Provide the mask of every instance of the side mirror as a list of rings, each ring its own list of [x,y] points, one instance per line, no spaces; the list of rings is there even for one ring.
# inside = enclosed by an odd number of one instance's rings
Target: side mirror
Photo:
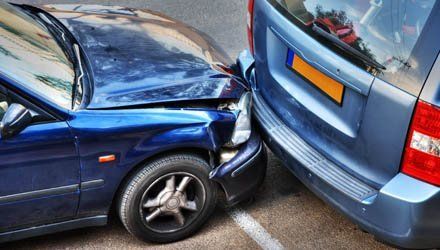
[[[0,129],[1,137],[5,139],[10,138],[18,134],[22,131],[29,125],[31,124],[32,120],[32,116],[30,111],[21,104],[13,103],[9,107],[4,115],[0,125]]]

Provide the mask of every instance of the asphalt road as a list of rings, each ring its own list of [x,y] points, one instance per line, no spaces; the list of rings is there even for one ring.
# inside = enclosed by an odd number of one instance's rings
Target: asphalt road
[[[377,243],[372,236],[363,232],[333,209],[324,203],[299,182],[291,173],[282,166],[280,161],[270,153],[268,172],[267,177],[262,187],[256,194],[255,201],[248,204],[243,204],[231,211],[219,205],[214,215],[202,230],[194,236],[181,242],[164,245],[147,244],[139,241],[128,234],[115,215],[107,227],[89,228],[55,234],[20,241],[7,244],[0,247],[7,249],[141,249],[148,248],[177,249],[230,249],[235,248],[246,249],[282,247],[288,249],[315,249],[320,248],[343,249],[381,249],[387,246]],[[82,3],[127,6],[132,7],[153,9],[185,22],[212,36],[226,51],[233,59],[242,50],[247,47],[247,40],[245,30],[246,24],[245,20],[246,0],[134,0],[132,1],[77,1]],[[48,3],[71,3],[72,1],[63,0],[53,1],[43,0],[27,1],[19,0],[12,2],[37,4]]]

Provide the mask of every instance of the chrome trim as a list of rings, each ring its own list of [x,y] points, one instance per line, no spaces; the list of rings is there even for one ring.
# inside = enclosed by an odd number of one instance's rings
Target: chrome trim
[[[103,186],[105,183],[106,182],[102,179],[96,179],[98,180],[93,180],[89,181],[81,182],[81,190],[86,189],[95,188]]]
[[[48,196],[65,194],[72,193],[76,191],[78,191],[79,187],[78,183],[73,185],[64,186],[52,188],[39,190],[20,193],[9,195],[4,196],[0,196],[0,203],[5,203],[17,201],[30,199],[34,199]]]

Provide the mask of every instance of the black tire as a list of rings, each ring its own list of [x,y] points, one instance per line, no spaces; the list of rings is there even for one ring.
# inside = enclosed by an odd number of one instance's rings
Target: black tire
[[[144,241],[151,242],[165,243],[177,241],[187,237],[198,231],[207,220],[214,210],[217,202],[217,186],[209,178],[209,173],[211,169],[207,162],[197,155],[181,153],[162,157],[151,162],[146,165],[133,175],[128,181],[120,196],[118,207],[119,215],[122,222],[128,231],[136,237]],[[152,222],[148,222],[145,215],[151,212],[153,208],[144,208],[145,198],[152,189],[159,185],[163,178],[167,178],[174,173],[191,176],[191,182],[195,182],[193,190],[198,190],[204,188],[204,192],[198,191],[193,191],[193,196],[199,203],[197,212],[190,211],[191,219],[185,220],[184,225],[179,225],[173,230],[162,231],[160,221],[154,226]],[[161,215],[159,219],[164,220],[168,219],[169,215],[165,216]],[[172,222],[162,223],[172,228]],[[203,205],[200,205],[203,198],[205,197]],[[187,189],[191,188],[189,183]],[[162,200],[157,197],[155,200]],[[187,194],[185,190],[185,198]],[[146,211],[145,209],[151,209]]]

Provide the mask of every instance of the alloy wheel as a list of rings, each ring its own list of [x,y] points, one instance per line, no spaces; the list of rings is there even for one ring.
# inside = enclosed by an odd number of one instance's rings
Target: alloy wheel
[[[184,229],[194,221],[200,214],[205,204],[206,196],[205,188],[199,178],[189,173],[181,172],[176,172],[164,175],[160,177],[149,186],[143,194],[140,205],[140,213],[144,225],[155,232],[164,233],[169,233]]]

